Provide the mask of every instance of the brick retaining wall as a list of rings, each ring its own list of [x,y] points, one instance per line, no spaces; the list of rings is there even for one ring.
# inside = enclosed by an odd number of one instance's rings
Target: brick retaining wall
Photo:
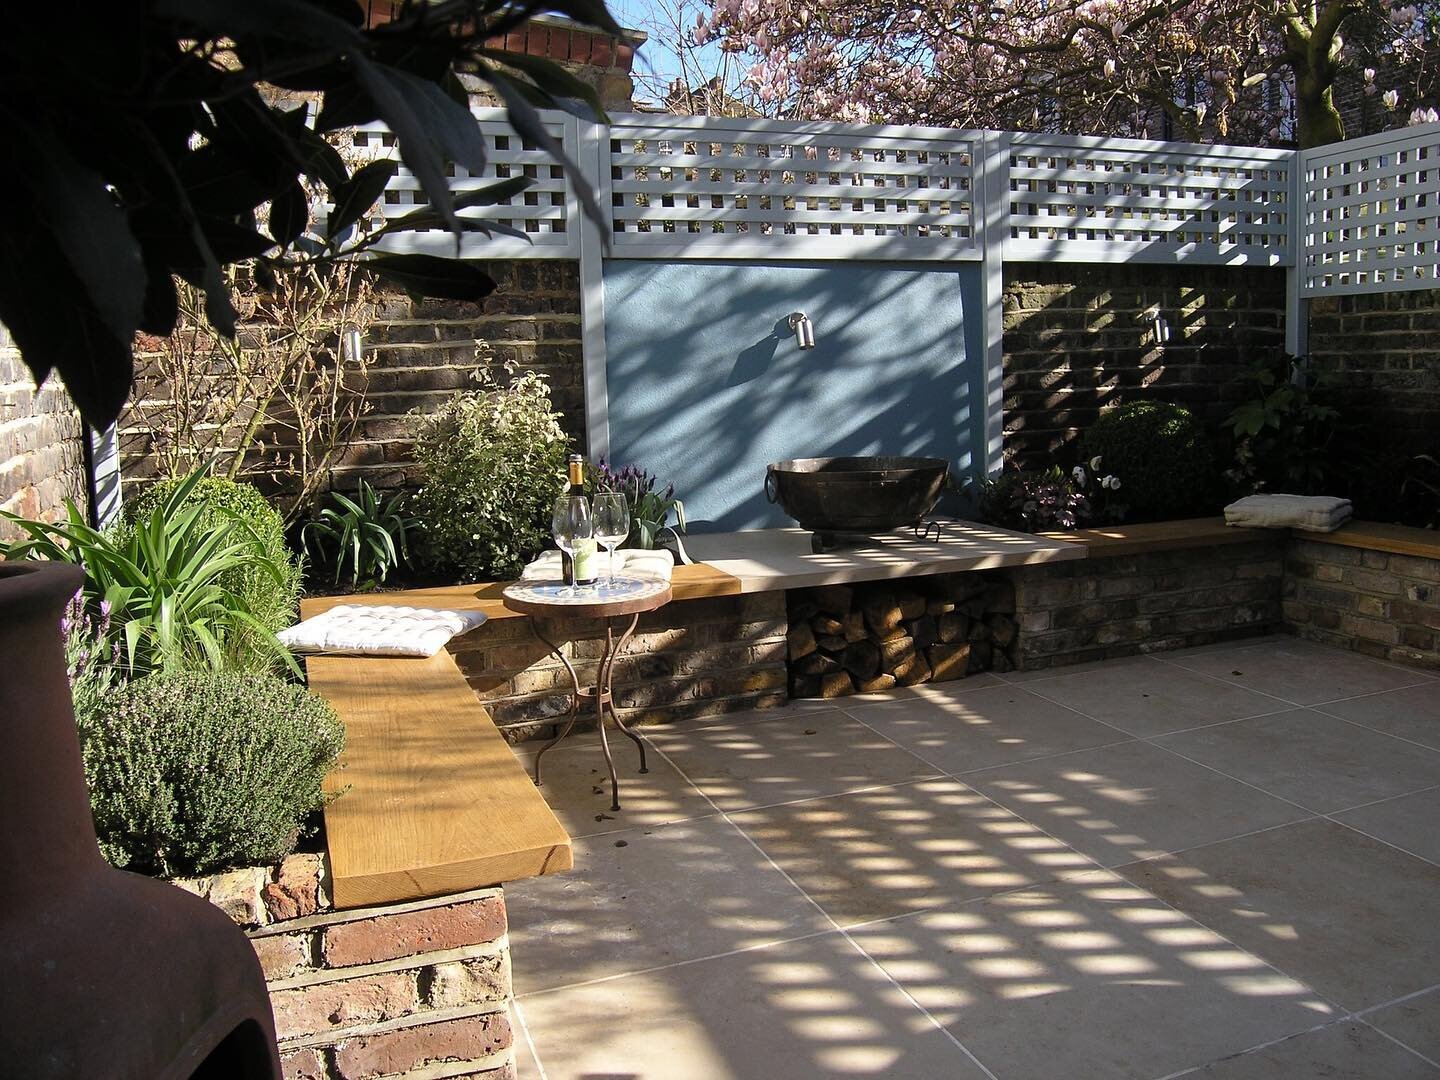
[[[504,894],[500,888],[483,889],[430,900],[337,912],[332,909],[325,891],[326,865],[320,855],[296,855],[274,868],[247,868],[175,883],[212,901],[245,929],[265,971],[286,1080],[365,1080],[465,1075],[492,1080],[513,1080],[515,1073],[509,1003],[513,999]]]
[[[1296,539],[1287,550],[1283,607],[1284,629],[1301,637],[1397,662],[1440,669],[1440,560]]]
[[[1281,624],[1280,600],[1285,532],[1252,543],[1118,556],[1095,554],[1084,560],[1013,568],[1009,572],[1015,586],[1019,639],[1019,665],[1024,670],[1186,647],[1271,632]]]
[[[626,720],[642,725],[782,704],[786,701],[786,616],[784,592],[674,602],[641,617],[637,633],[616,665],[614,676],[616,702]],[[456,661],[497,725],[512,741],[530,738],[568,707],[570,682],[563,666],[532,633],[528,618],[495,619],[451,644]],[[605,630],[599,621],[566,620],[558,625],[548,621],[546,631],[572,661],[584,685],[592,685]]]

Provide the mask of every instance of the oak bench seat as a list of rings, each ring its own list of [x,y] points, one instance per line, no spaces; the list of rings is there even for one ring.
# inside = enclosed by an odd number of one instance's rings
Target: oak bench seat
[[[423,899],[568,870],[573,866],[571,840],[465,680],[451,655],[443,650],[430,659],[334,657],[307,657],[311,689],[332,703],[346,727],[347,743],[337,768],[327,780],[327,790],[344,790],[324,810],[334,905],[342,909]]]

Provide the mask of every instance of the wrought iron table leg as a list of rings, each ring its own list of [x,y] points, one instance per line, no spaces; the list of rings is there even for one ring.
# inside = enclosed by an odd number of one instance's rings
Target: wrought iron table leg
[[[578,676],[573,666],[562,650],[541,631],[539,620],[534,616],[530,616],[529,621],[532,633],[563,664],[569,675],[573,688],[571,703],[564,724],[553,737],[536,755],[534,773],[534,781],[537,787],[541,785],[541,760],[546,752],[563,740],[570,732],[577,722],[581,698],[581,692]],[[558,725],[551,725],[553,730]]]
[[[627,727],[621,718],[613,701],[612,670],[614,658],[622,653],[638,625],[639,613],[631,618],[629,625],[621,636],[619,642],[611,645],[611,625],[607,619],[607,648],[610,652],[610,659],[603,674],[605,690],[605,701],[609,706],[611,715],[618,729],[630,739],[638,748],[640,764],[639,772],[643,774],[648,773],[646,754],[646,741],[638,734]]]

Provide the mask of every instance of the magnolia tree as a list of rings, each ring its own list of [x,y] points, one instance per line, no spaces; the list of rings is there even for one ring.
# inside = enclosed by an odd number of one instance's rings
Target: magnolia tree
[[[1427,52],[1434,37],[1437,6],[1362,0],[998,0],[978,4],[951,0],[710,0],[710,10],[699,14],[681,47],[741,54],[751,62],[747,84],[758,106],[769,113],[864,122],[920,123],[975,128],[1037,128],[1084,133],[1318,145],[1345,137],[1333,96],[1337,78],[1349,74],[1359,90],[1388,109],[1426,114]]]

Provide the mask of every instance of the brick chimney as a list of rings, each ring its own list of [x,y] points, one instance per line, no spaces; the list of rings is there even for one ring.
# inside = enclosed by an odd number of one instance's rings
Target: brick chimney
[[[486,43],[492,48],[548,58],[562,65],[583,81],[595,87],[606,111],[632,111],[634,86],[631,74],[636,51],[649,37],[642,31],[623,29],[618,37],[559,16],[536,16],[520,28]]]

